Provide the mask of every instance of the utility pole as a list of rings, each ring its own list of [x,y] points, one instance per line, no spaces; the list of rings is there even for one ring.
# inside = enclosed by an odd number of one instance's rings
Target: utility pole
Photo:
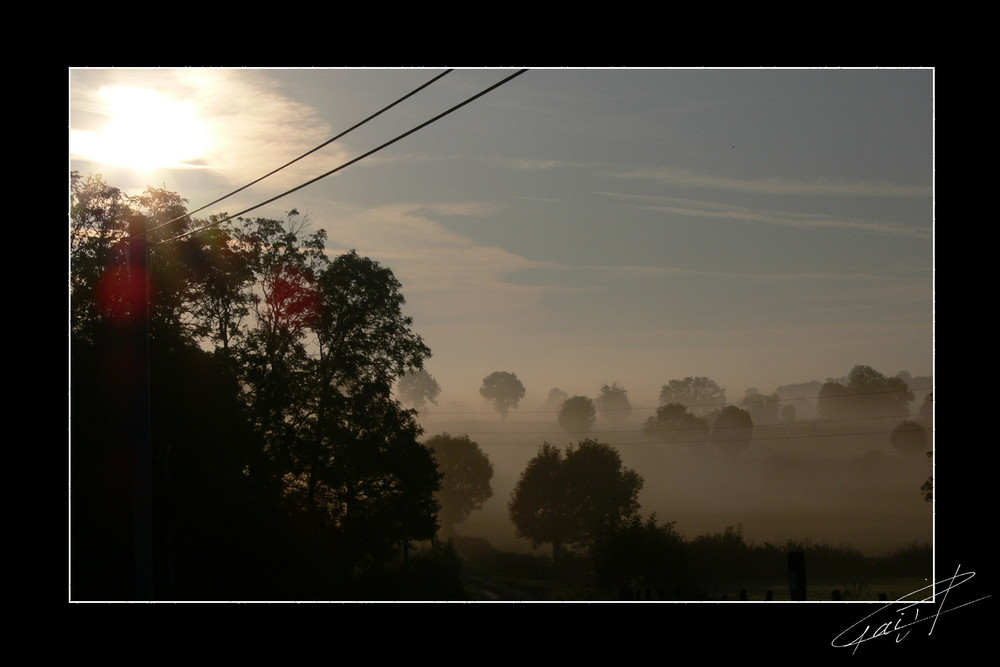
[[[153,600],[152,469],[149,416],[148,283],[148,258],[145,215],[129,216],[129,250],[128,254],[131,316],[130,357],[133,363],[130,389],[133,450],[134,573],[134,599],[139,600]]]

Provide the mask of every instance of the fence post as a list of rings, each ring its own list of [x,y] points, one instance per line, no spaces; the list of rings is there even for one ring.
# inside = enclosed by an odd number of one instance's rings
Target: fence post
[[[804,551],[795,551],[793,552],[788,552],[788,560],[790,592],[792,601],[806,601],[806,586],[805,555]]]

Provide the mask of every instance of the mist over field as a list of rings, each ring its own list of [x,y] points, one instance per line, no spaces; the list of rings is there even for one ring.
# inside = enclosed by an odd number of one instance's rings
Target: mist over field
[[[746,541],[760,545],[767,542],[780,547],[790,540],[858,549],[867,555],[878,556],[916,542],[932,543],[932,504],[924,501],[919,488],[931,472],[931,461],[925,456],[901,455],[890,445],[889,434],[901,419],[870,420],[852,424],[826,424],[816,416],[816,398],[791,399],[784,403],[796,406],[800,417],[795,423],[756,426],[748,450],[730,457],[706,443],[699,447],[657,442],[643,435],[643,424],[654,412],[655,396],[636,397],[631,416],[617,423],[598,416],[590,434],[569,434],[558,426],[557,413],[534,392],[503,421],[487,402],[470,394],[466,402],[443,400],[423,411],[419,420],[427,436],[441,433],[466,434],[481,447],[494,465],[493,496],[455,529],[458,536],[484,538],[496,549],[548,555],[548,544],[533,550],[529,540],[517,538],[506,507],[521,472],[543,442],[563,448],[588,436],[618,448],[624,465],[637,471],[645,482],[638,497],[644,517],[654,513],[660,522],[675,522],[675,529],[687,539],[741,525]],[[930,378],[918,378],[914,388],[913,414],[930,389]]]

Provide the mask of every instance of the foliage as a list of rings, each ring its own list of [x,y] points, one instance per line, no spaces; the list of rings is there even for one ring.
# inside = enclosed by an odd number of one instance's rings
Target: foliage
[[[819,415],[825,419],[849,419],[909,416],[908,404],[914,400],[914,395],[901,377],[887,377],[868,366],[859,365],[852,368],[848,376],[846,385],[833,381],[826,382],[820,390],[818,400]]]
[[[691,414],[685,406],[677,403],[669,403],[658,408],[654,416],[648,418],[644,426],[644,433],[671,444],[695,444],[707,442],[709,438],[710,430],[706,419]]]
[[[439,472],[430,451],[417,440],[422,433],[414,415],[392,398],[391,388],[403,375],[420,370],[430,351],[403,312],[401,285],[390,270],[352,251],[329,260],[323,231],[312,232],[294,210],[284,219],[191,220],[179,195],[152,187],[131,198],[98,177],[73,174],[71,181],[71,332],[73,516],[71,531],[78,588],[97,599],[129,597],[132,557],[129,540],[100,537],[128,535],[133,518],[113,508],[131,506],[128,462],[133,444],[131,397],[137,392],[125,370],[145,364],[130,356],[132,285],[149,289],[151,307],[148,358],[157,542],[169,584],[164,597],[278,598],[343,593],[351,573],[404,559],[414,542],[433,538],[437,531]],[[149,237],[148,275],[133,275],[127,262],[129,217],[144,214]]]
[[[455,436],[446,433],[430,437],[424,444],[431,452],[442,476],[441,487],[437,495],[440,505],[439,521],[442,533],[447,538],[453,535],[454,525],[465,520],[473,510],[481,509],[483,505],[493,494],[491,483],[494,471],[489,458],[468,435]]]
[[[687,559],[687,552],[683,538],[674,529],[674,523],[658,523],[654,513],[645,522],[636,514],[601,536],[595,543],[592,555],[596,580],[600,586],[612,590],[619,590],[623,588],[650,588],[661,591],[659,598],[665,597],[663,592],[691,586],[691,571]]]
[[[397,382],[397,390],[404,404],[419,411],[426,408],[427,403],[436,404],[436,398],[440,394],[441,388],[435,379],[423,368],[405,373]]]
[[[564,548],[588,550],[598,538],[635,516],[638,510],[638,493],[643,484],[642,478],[634,471],[623,466],[619,453],[610,445],[589,439],[567,447],[565,453],[545,442],[536,456],[529,461],[513,491],[508,506],[509,514],[519,537],[530,539],[533,545],[552,544],[554,566],[559,567]]]
[[[703,416],[715,409],[720,408],[726,404],[725,390],[714,381],[705,376],[693,377],[689,376],[681,380],[674,379],[662,387],[659,399],[661,404],[678,403],[684,405],[694,414],[698,416]]]
[[[594,401],[584,396],[574,396],[563,402],[558,415],[558,422],[561,428],[570,433],[589,433],[596,417]]]
[[[727,406],[721,410],[712,427],[711,436],[712,443],[721,450],[729,454],[734,454],[747,450],[752,437],[754,425],[750,413],[735,406]]]
[[[596,408],[603,418],[613,422],[623,422],[631,415],[631,407],[627,390],[618,383],[614,381],[611,385],[603,384],[595,401]]]
[[[506,418],[510,409],[518,406],[526,391],[523,385],[514,373],[502,371],[496,371],[485,377],[479,392],[482,397],[488,401],[492,402],[503,420]]]

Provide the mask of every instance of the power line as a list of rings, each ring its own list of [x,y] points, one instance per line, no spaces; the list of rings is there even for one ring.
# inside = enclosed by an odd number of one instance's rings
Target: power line
[[[458,104],[371,150],[329,171],[299,185],[287,191],[237,213],[210,223],[200,228],[188,231],[166,240],[160,241],[156,245],[173,241],[241,216],[286,196],[333,174],[391,145],[450,114],[529,70],[522,69],[498,82]]]
[[[838,433],[806,433],[758,438],[753,436],[748,442],[757,443],[805,439],[836,438],[882,435],[893,433],[891,429],[870,431]],[[623,442],[612,442],[608,444],[627,446],[678,446],[687,445],[696,446],[713,442],[742,442],[742,439],[727,439],[711,441],[707,439],[700,441],[683,440],[674,442],[667,442],[651,433],[649,438],[642,440],[634,440]],[[586,439],[616,433],[627,433],[631,431],[594,431],[578,434],[551,432],[525,433],[512,433],[507,435],[546,435],[553,439],[558,436],[573,439]],[[538,442],[494,442],[481,444],[483,446],[537,446]],[[470,436],[501,435],[505,434],[480,432],[476,433],[466,433],[461,434]]]
[[[758,424],[751,425],[754,430],[783,431],[809,429],[815,427],[824,427],[835,424],[848,425],[866,422],[879,422],[889,420],[905,420],[915,417],[911,416],[873,417],[860,417],[840,419],[812,420]],[[707,423],[703,426],[686,426],[654,428],[624,428],[604,430],[592,430],[587,432],[594,434],[640,434],[656,437],[665,434],[689,433],[710,430]],[[467,435],[506,435],[515,436],[552,434],[555,430],[527,431],[511,430],[501,431],[461,431]],[[536,424],[547,423],[552,424],[556,422],[528,422]],[[864,434],[865,432],[854,431],[848,434]]]
[[[201,211],[230,197],[250,187],[339,139],[404,101],[437,81],[454,70],[448,69],[433,78],[400,98],[347,129],[283,165],[235,190],[193,211],[187,212],[183,215],[163,223],[154,228],[147,230],[147,233],[153,231]]]

